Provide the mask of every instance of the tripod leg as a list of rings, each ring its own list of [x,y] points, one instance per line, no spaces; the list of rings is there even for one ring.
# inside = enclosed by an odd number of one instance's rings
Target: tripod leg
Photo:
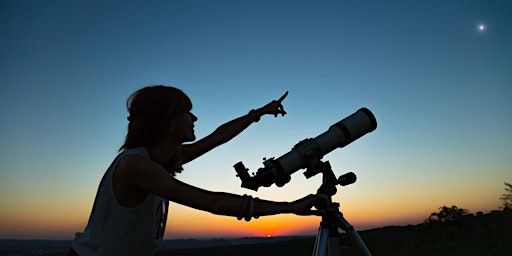
[[[327,249],[328,243],[329,230],[321,225],[320,225],[316,238],[313,251],[313,256],[326,256]]]
[[[371,256],[370,252],[360,237],[357,232],[352,225],[350,225],[341,212],[338,212],[337,217],[339,221],[340,228],[342,229],[350,235],[360,250],[362,254],[363,255],[367,256]]]
[[[313,252],[313,256],[340,256],[341,254],[339,239],[339,235],[337,227],[330,225],[326,226],[321,224],[316,238]]]

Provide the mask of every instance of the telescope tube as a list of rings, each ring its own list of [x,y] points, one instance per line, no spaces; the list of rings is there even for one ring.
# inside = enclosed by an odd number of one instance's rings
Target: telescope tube
[[[298,143],[291,151],[275,160],[280,164],[283,171],[288,174],[291,174],[299,169],[308,167],[310,160],[315,159],[320,159],[325,155],[337,148],[342,148],[366,134],[373,131],[377,128],[377,122],[372,112],[366,108],[361,108],[353,114],[334,124],[325,132],[312,139],[307,139]]]
[[[375,117],[369,109],[365,108],[361,108],[353,114],[334,124],[325,132],[312,139],[310,138],[301,141],[294,146],[291,151],[276,159],[272,158],[268,160],[264,161],[264,167],[259,169],[255,176],[251,177],[242,162],[240,162],[234,165],[236,171],[242,182],[242,187],[254,190],[257,190],[259,186],[269,186],[274,183],[280,187],[289,182],[291,174],[302,168],[309,168],[304,174],[307,179],[316,174],[314,170],[316,163],[325,155],[337,148],[343,147],[347,145],[368,133],[374,131],[377,127],[377,122]]]

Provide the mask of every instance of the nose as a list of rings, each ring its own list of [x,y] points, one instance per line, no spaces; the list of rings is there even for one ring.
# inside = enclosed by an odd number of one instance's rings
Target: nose
[[[190,113],[192,121],[193,122],[195,122],[199,119],[192,113]]]

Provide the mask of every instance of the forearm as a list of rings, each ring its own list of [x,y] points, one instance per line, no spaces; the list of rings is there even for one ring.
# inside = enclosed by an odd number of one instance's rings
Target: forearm
[[[166,198],[177,203],[182,204],[200,210],[209,212],[217,215],[234,216],[239,219],[243,218],[248,221],[253,217],[272,215],[286,213],[298,214],[300,215],[311,208],[317,197],[323,195],[308,195],[292,202],[279,202],[264,200],[245,195],[243,196],[222,192],[214,192],[195,187],[172,178],[167,190],[168,194],[160,195]]]
[[[264,200],[245,195],[241,196],[224,193],[219,193],[215,204],[212,205],[211,213],[229,216],[236,216],[239,220],[243,218],[248,221],[253,217],[258,217],[286,213],[293,213],[290,203],[286,202],[279,202]]]
[[[230,121],[218,127],[211,135],[212,137],[217,138],[215,147],[230,140],[239,134],[243,131],[253,123],[259,121],[262,115],[261,111],[257,109],[255,110],[253,109],[247,114]]]
[[[207,191],[203,190],[203,195],[199,197],[196,197],[196,202],[190,202],[184,204],[194,208],[212,213],[217,215],[232,216],[236,217],[240,219],[244,218],[248,220],[252,217],[266,216],[284,213],[293,213],[290,206],[290,203],[286,202],[277,202],[259,199],[246,195],[242,196],[229,193]]]

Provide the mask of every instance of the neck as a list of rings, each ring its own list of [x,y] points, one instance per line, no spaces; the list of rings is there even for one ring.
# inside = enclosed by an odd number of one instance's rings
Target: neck
[[[155,145],[147,146],[146,149],[147,149],[151,159],[155,162],[164,167],[167,166],[167,165],[172,158],[177,152],[180,145],[178,144],[167,145],[163,144],[157,144],[159,145]]]

